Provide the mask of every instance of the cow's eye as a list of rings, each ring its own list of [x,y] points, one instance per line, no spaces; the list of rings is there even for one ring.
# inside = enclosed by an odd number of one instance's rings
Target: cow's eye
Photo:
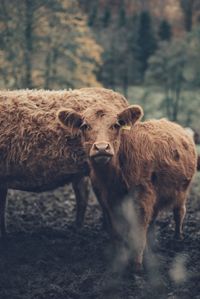
[[[119,123],[118,122],[114,124],[113,124],[111,128],[117,130],[121,127]]]
[[[91,128],[87,123],[83,123],[80,128],[81,130],[85,131],[90,129]]]

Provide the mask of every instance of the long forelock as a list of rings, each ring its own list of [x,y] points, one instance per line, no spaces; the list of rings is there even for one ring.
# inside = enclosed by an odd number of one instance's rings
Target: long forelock
[[[116,114],[116,116],[117,118],[118,110],[115,109],[117,108],[110,109],[110,107],[105,107],[105,105],[98,105],[98,107],[95,107],[95,105],[90,107],[85,111],[85,112],[83,116],[85,120],[86,119],[94,121],[96,119],[108,118],[110,121],[111,117],[114,118]]]
[[[106,111],[103,109],[99,109],[101,110],[97,110],[95,113],[95,115],[97,118],[101,118],[106,115]]]

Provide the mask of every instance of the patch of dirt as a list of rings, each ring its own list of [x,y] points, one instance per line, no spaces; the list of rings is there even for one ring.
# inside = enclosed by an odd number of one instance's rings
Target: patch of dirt
[[[89,203],[84,226],[80,231],[74,227],[75,211],[75,204],[74,197],[71,187],[67,186],[58,189],[53,192],[48,192],[37,194],[9,190],[7,213],[8,238],[5,243],[0,242],[0,299],[110,299],[140,299],[144,298],[161,299],[177,299],[200,298],[200,195],[200,174],[195,180],[192,188],[184,227],[184,241],[173,241],[173,216],[167,212],[158,219],[156,224],[157,236],[157,248],[149,255],[146,270],[140,275],[135,273],[131,262],[128,267],[120,269],[117,264],[117,254],[111,243],[107,234],[102,228],[101,217],[101,211],[96,201],[92,198]]]

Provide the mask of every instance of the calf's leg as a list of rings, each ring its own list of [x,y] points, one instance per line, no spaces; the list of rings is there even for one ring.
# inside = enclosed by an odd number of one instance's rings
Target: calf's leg
[[[1,237],[5,237],[6,235],[6,229],[5,216],[6,200],[7,192],[7,188],[0,186],[0,235]]]
[[[153,215],[150,223],[148,228],[147,239],[147,244],[148,248],[153,249],[155,246],[156,248],[156,240],[155,225],[156,219],[158,215],[158,210],[156,207],[153,212]]]
[[[132,194],[133,204],[135,212],[135,216],[136,220],[134,226],[132,230],[133,238],[133,250],[135,254],[135,264],[136,270],[138,270],[142,268],[143,259],[144,251],[146,247],[147,242],[147,238],[148,228],[153,216],[153,205],[154,207],[156,197],[153,188],[151,188],[151,186],[146,185],[144,186],[140,186],[133,191]]]
[[[175,225],[175,238],[178,239],[183,239],[183,221],[186,213],[186,209],[185,202],[183,204],[178,206],[173,209]]]
[[[77,227],[81,227],[83,226],[84,218],[86,210],[89,194],[89,178],[85,177],[81,177],[83,178],[77,179],[72,183],[76,198],[76,223]]]
[[[113,220],[112,212],[111,208],[110,208],[108,203],[109,201],[109,195],[104,187],[100,188],[96,182],[97,181],[92,180],[92,186],[96,197],[102,209],[103,215],[103,228],[105,228],[112,237],[113,233],[113,229],[112,218]]]
[[[183,221],[185,217],[186,211],[186,207],[187,193],[188,195],[187,190],[183,190],[185,191],[180,191],[176,196],[176,203],[173,209],[174,218],[175,224],[175,238],[178,239],[182,239],[183,237]]]

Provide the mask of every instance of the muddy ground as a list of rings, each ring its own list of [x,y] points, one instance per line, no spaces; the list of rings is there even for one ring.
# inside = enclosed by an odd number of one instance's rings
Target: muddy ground
[[[127,267],[123,267],[123,253],[120,260],[118,255],[111,245],[108,235],[102,228],[101,211],[93,196],[89,203],[84,226],[80,231],[74,227],[75,211],[75,204],[73,192],[70,186],[66,186],[53,191],[38,194],[14,191],[9,191],[7,212],[8,238],[6,242],[0,244],[0,299],[113,299],[151,298],[156,299],[168,298],[173,299],[200,298],[200,175],[198,175],[194,182],[188,205],[188,209],[184,227],[185,237],[183,241],[173,241],[173,218],[171,213],[166,213],[158,218],[156,225],[157,235],[157,247],[148,259],[145,271],[141,274],[136,274],[131,263]]]

